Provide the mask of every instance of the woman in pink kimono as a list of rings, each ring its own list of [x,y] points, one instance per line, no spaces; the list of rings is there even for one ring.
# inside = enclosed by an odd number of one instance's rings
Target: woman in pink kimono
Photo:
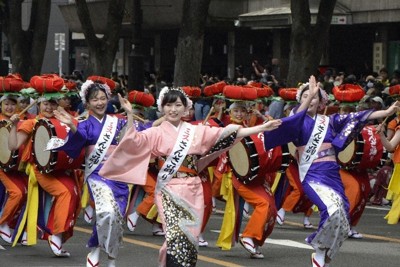
[[[179,89],[165,87],[161,92],[157,102],[159,110],[164,113],[165,121],[158,127],[150,128],[139,133],[133,128],[129,129],[121,143],[113,153],[100,171],[101,175],[113,180],[136,184],[144,184],[150,159],[156,157],[162,162],[157,179],[156,194],[156,202],[166,235],[166,240],[160,250],[160,266],[195,266],[197,261],[198,241],[202,223],[204,208],[203,192],[200,175],[202,170],[215,158],[242,137],[277,128],[281,123],[280,119],[250,128],[242,128],[236,125],[229,126],[225,128],[213,127],[202,125],[193,125],[180,120],[192,106],[192,101]]]

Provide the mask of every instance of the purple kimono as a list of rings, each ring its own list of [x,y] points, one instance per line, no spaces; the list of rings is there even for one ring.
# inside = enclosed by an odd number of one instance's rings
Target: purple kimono
[[[88,186],[91,198],[95,201],[96,220],[91,237],[88,242],[88,247],[99,247],[105,251],[110,257],[116,258],[122,241],[124,218],[128,200],[129,190],[126,183],[109,180],[99,175],[99,171],[108,157],[121,140],[124,132],[127,121],[124,119],[118,119],[115,135],[102,161],[87,178]],[[87,120],[82,121],[78,124],[76,133],[69,132],[67,142],[59,150],[65,151],[70,157],[74,158],[79,156],[81,150],[85,147],[86,153],[86,158],[90,153],[90,149],[95,146],[104,126],[106,119],[99,120],[93,116],[89,116]],[[134,126],[139,132],[151,126],[152,122],[145,125],[141,123],[135,122]]]
[[[314,248],[327,249],[327,255],[331,260],[335,256],[344,241],[348,236],[350,228],[348,214],[349,216],[349,204],[339,172],[340,167],[334,157],[334,160],[324,160],[324,157],[333,156],[335,156],[349,144],[360,132],[367,122],[368,117],[373,111],[363,111],[344,115],[334,114],[329,116],[330,120],[326,134],[323,140],[323,144],[331,145],[330,149],[333,153],[329,154],[329,150],[325,150],[324,156],[317,158],[311,165],[302,183],[304,191],[309,198],[318,208],[320,212],[320,222],[317,231],[310,235],[307,240]],[[315,120],[309,116],[306,116],[298,139],[294,143],[298,148],[306,145],[314,128]]]
[[[318,208],[320,212],[320,221],[318,229],[306,239],[309,244],[315,248],[323,249],[327,249],[327,255],[331,260],[338,251],[344,240],[348,237],[348,233],[350,229],[348,217],[349,207],[348,199],[345,195],[344,187],[339,172],[340,167],[336,161],[337,154],[347,146],[359,133],[365,125],[369,116],[373,112],[370,110],[343,115],[335,114],[329,116],[329,124],[317,157],[312,163],[307,172],[302,183],[304,191],[308,197]],[[269,138],[265,138],[265,146],[269,148],[277,145],[274,136],[280,136],[281,141],[289,142],[292,141],[296,146],[300,152],[304,150],[313,131],[316,120],[307,115],[305,110],[294,115],[288,118],[288,120],[302,121],[301,126],[294,131],[281,127],[267,134]],[[297,124],[292,121],[288,127],[292,127]]]

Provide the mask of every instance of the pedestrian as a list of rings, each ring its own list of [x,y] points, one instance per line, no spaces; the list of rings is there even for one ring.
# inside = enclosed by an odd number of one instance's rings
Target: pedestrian
[[[134,127],[128,130],[124,139],[105,164],[100,174],[112,180],[136,184],[144,184],[150,159],[156,157],[162,161],[157,180],[156,191],[156,202],[166,235],[166,239],[160,250],[159,266],[195,266],[197,261],[197,254],[198,240],[201,229],[204,209],[204,201],[201,180],[199,173],[213,160],[221,153],[227,149],[237,140],[244,136],[277,128],[282,123],[278,120],[250,128],[242,128],[238,126],[229,126],[225,128],[211,127],[204,125],[193,125],[180,120],[192,106],[192,101],[185,95],[181,89],[164,87],[160,93],[157,103],[159,111],[163,112],[165,120],[160,126],[151,128],[138,133]]]

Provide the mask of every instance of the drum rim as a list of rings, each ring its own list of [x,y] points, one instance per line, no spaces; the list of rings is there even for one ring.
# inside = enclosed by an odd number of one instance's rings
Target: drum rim
[[[48,162],[46,165],[41,165],[37,159],[35,148],[35,139],[37,131],[38,128],[42,126],[46,129],[49,134],[49,140],[52,136],[56,136],[56,132],[55,127],[51,121],[51,120],[44,118],[40,118],[35,125],[33,132],[32,139],[32,154],[37,167],[41,172],[45,172],[48,173],[54,170],[54,168],[51,163],[56,162],[57,162],[58,158],[58,153],[52,150],[51,149],[50,154]]]
[[[0,160],[0,169],[1,169],[6,172],[14,168],[18,164],[19,150],[11,151],[8,148],[4,150],[7,150],[9,153],[9,158],[7,162],[4,162]],[[8,130],[8,135],[10,133],[10,127],[4,127],[10,122],[6,120],[0,120],[0,129],[5,128],[7,128],[4,130]],[[6,137],[8,138],[9,135]]]
[[[245,184],[247,184],[251,182],[257,177],[258,173],[258,168],[257,169],[252,171],[252,168],[258,167],[260,167],[260,163],[258,157],[251,158],[247,157],[249,167],[246,175],[244,176],[243,176],[236,171],[232,165],[230,150],[228,150],[228,157],[232,167],[232,171],[235,175],[236,178],[241,181]],[[238,143],[235,145],[241,144],[247,152],[247,156],[249,153],[249,149],[251,149],[242,142],[244,142],[248,143],[257,153],[256,147],[254,143],[252,138],[249,136],[247,136],[242,138],[242,140]],[[256,163],[256,165],[255,165],[251,163]]]

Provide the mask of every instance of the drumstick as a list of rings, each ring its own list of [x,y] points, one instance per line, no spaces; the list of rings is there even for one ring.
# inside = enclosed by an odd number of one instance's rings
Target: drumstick
[[[380,125],[382,125],[382,126],[379,131],[378,129],[377,132],[377,133],[381,133],[379,132],[381,131],[384,124],[385,124],[387,120],[390,116],[386,116],[385,118]],[[376,129],[379,125],[375,127]]]
[[[206,124],[209,119],[209,118],[213,112],[214,111],[214,107],[213,105],[210,109],[210,110],[206,117],[202,123],[204,126]]]
[[[382,121],[381,125],[384,125],[388,119],[391,115],[387,115],[389,116],[386,116],[384,120]],[[398,100],[396,100],[395,105],[397,105],[398,104]],[[377,131],[378,134],[380,131]]]
[[[209,112],[208,113],[206,117],[202,123],[204,125],[206,124],[209,119],[209,118],[214,111],[215,107],[214,106],[217,100],[218,99],[214,99],[212,103],[212,105]]]
[[[135,114],[132,114],[132,117],[135,119],[144,123],[146,121],[144,119],[139,116]]]
[[[328,109],[328,105],[326,105],[324,111],[323,115],[326,115]]]
[[[37,103],[37,100],[35,100],[31,103],[18,114],[19,118],[21,116],[30,108],[35,104]],[[13,122],[9,121],[6,125],[5,128],[6,126],[6,128],[10,126]]]

